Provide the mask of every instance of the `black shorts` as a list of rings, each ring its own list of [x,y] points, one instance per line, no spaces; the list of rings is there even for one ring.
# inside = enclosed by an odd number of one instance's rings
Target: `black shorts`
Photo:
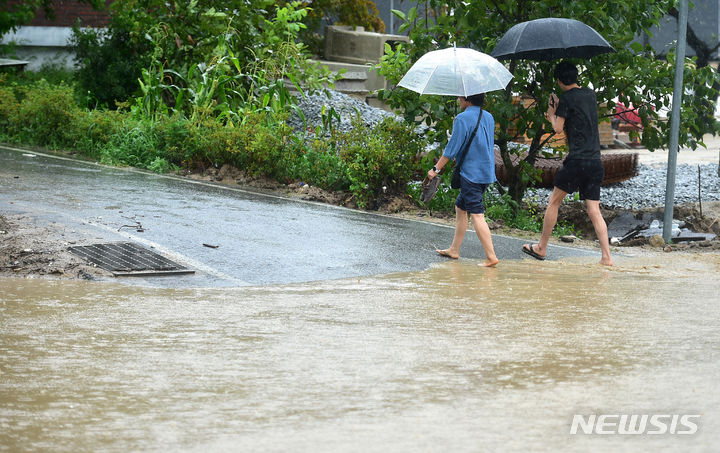
[[[457,207],[471,214],[484,214],[485,210],[483,202],[483,196],[489,185],[490,184],[474,183],[463,177],[461,179],[461,189],[455,203]]]
[[[604,178],[604,168],[600,159],[566,159],[563,163],[563,167],[556,173],[554,181],[554,186],[568,193],[573,193],[579,191],[581,200],[590,200],[599,201],[601,184]]]

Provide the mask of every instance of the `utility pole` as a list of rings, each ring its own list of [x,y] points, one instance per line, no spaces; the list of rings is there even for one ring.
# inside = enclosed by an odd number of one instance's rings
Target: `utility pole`
[[[392,11],[394,8],[394,0],[390,0],[390,34],[395,34],[394,23],[394,15]]]
[[[683,74],[686,49],[687,15],[688,17],[688,0],[680,0],[679,5],[678,30],[678,35],[676,53],[674,85],[671,124],[671,131],[668,155],[667,170],[666,192],[663,225],[663,239],[667,244],[671,241],[672,226],[674,206],[674,198],[676,174],[680,119],[683,89]]]

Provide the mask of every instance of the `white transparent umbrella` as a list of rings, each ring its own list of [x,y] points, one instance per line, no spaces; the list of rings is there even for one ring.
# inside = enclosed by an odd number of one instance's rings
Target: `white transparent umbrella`
[[[429,94],[467,97],[473,95],[503,89],[512,78],[512,74],[496,59],[486,54],[467,48],[459,48],[454,47],[429,52],[422,56],[410,69],[397,85],[422,94]]]

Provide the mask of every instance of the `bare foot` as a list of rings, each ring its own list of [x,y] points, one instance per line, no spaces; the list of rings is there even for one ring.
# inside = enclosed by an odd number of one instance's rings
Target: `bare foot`
[[[440,255],[449,258],[454,259],[458,259],[459,257],[459,253],[454,253],[450,251],[450,249],[443,250],[437,249],[436,252]]]
[[[604,258],[599,261],[599,264],[607,266],[612,266],[614,265],[612,260],[610,258],[606,259],[605,260]]]
[[[498,259],[492,260],[486,259],[483,263],[479,263],[478,266],[483,267],[495,267],[499,262],[499,260]]]

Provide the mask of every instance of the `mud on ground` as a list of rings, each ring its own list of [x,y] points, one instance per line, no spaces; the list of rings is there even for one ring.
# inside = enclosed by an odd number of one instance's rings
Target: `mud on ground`
[[[68,231],[64,225],[56,223],[42,225],[25,215],[0,215],[0,276],[33,277],[47,277],[91,280],[112,277],[111,273],[90,264],[70,252],[68,248],[76,243],[80,244],[86,238],[74,231]]]

